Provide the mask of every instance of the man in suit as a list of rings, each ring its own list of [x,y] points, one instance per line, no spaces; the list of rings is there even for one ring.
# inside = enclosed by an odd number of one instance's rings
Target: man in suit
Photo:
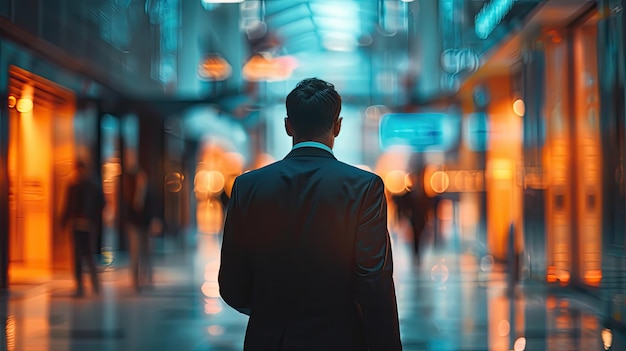
[[[332,149],[341,127],[341,98],[332,84],[314,78],[301,81],[287,97],[285,125],[287,134],[293,138],[293,149],[284,159],[263,168],[240,175],[234,182],[224,228],[219,276],[220,293],[225,302],[238,311],[250,315],[244,345],[244,350],[379,350],[390,351],[401,350],[391,247],[387,226],[387,206],[382,179],[376,175],[338,161],[333,155]]]

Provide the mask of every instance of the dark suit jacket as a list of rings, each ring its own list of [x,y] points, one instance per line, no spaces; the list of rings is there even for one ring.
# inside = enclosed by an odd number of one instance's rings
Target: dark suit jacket
[[[312,147],[296,148],[282,160],[268,166],[239,176],[234,183],[224,229],[219,276],[220,294],[228,305],[249,316],[244,350],[381,350],[388,351],[401,350],[390,241],[387,229],[387,207],[381,177],[338,161],[327,151]]]

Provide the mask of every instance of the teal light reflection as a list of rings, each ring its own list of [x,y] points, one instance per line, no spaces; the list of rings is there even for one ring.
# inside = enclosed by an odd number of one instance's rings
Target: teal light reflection
[[[514,5],[514,0],[493,0],[490,2],[485,4],[476,17],[475,24],[475,32],[479,39],[486,39],[494,29],[510,11]]]

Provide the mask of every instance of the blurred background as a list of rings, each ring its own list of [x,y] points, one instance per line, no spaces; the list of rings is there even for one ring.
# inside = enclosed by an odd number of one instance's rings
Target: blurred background
[[[382,176],[386,187],[403,342],[406,350],[626,350],[624,332],[626,309],[626,197],[624,175],[626,148],[626,23],[622,0],[0,0],[0,109],[0,350],[241,350],[247,319],[228,308],[220,299],[216,279],[224,214],[235,176],[283,158],[291,149],[291,139],[284,133],[285,97],[301,78],[316,77],[332,82],[343,99],[343,127],[333,149],[338,159]],[[74,300],[72,234],[60,221],[76,159],[84,160],[104,191],[106,204],[97,225],[93,246],[102,292]],[[129,274],[129,238],[124,223],[125,176],[141,168],[155,193],[151,203],[159,221],[149,238],[154,276],[151,290],[135,293]]]

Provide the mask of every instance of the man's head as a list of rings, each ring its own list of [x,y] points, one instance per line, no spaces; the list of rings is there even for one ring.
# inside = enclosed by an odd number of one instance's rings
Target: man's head
[[[341,98],[332,84],[316,78],[308,78],[299,82],[286,98],[286,104],[287,116],[285,123],[287,134],[293,137],[295,143],[303,141],[316,141],[324,143],[332,148],[334,142],[334,138],[338,135],[341,127],[341,119],[339,116],[341,109]]]

